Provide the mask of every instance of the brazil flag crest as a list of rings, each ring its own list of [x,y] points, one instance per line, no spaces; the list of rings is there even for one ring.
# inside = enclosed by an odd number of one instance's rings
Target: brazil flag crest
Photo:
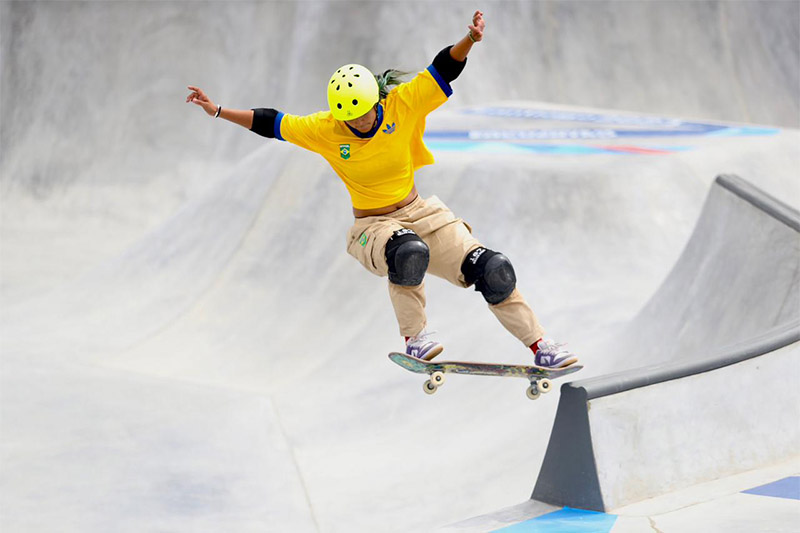
[[[341,158],[346,160],[350,158],[350,144],[340,144],[340,154]]]

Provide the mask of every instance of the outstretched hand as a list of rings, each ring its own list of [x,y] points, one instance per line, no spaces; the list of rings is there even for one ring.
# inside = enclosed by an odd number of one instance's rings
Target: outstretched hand
[[[192,86],[188,86],[188,89],[192,91],[186,98],[186,103],[192,102],[204,109],[208,115],[212,116],[216,115],[217,107],[200,88]]]
[[[476,11],[474,15],[473,14],[472,24],[468,26],[473,39],[477,42],[482,40],[483,36],[483,32],[485,27],[485,23],[483,17],[483,13],[480,11]]]

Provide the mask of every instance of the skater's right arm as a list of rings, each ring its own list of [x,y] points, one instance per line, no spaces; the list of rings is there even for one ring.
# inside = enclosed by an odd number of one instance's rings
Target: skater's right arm
[[[227,109],[217,105],[198,87],[188,86],[192,92],[186,98],[187,103],[191,102],[203,108],[209,116],[222,118],[240,125],[261,136],[286,141],[319,154],[320,149],[328,147],[329,143],[320,145],[320,124],[333,121],[330,112],[321,112],[305,116],[286,115],[272,108],[260,108],[245,110]]]
[[[243,110],[224,108],[213,103],[210,99],[199,87],[189,86],[188,89],[192,91],[187,97],[186,102],[194,103],[202,108],[209,116],[222,118],[246,128],[262,136],[271,138],[275,138],[275,120],[279,113],[273,109],[260,109]]]

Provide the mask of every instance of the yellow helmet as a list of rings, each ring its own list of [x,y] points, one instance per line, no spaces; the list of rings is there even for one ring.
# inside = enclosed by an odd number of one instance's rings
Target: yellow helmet
[[[341,67],[330,78],[327,93],[329,106],[334,118],[343,121],[356,119],[367,113],[379,100],[379,91],[378,84],[374,76],[366,67],[356,64],[349,64]]]

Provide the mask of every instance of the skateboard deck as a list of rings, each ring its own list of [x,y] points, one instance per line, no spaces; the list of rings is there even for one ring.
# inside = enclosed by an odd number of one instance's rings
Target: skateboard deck
[[[388,357],[396,364],[412,372],[424,374],[428,373],[431,378],[424,383],[423,388],[427,394],[433,394],[444,384],[446,373],[465,374],[502,377],[507,376],[525,378],[531,383],[526,392],[529,399],[537,399],[541,393],[546,393],[553,389],[551,380],[579,371],[584,366],[576,364],[557,369],[546,368],[530,365],[451,361],[440,360],[434,361],[426,361],[398,352],[391,352]]]

